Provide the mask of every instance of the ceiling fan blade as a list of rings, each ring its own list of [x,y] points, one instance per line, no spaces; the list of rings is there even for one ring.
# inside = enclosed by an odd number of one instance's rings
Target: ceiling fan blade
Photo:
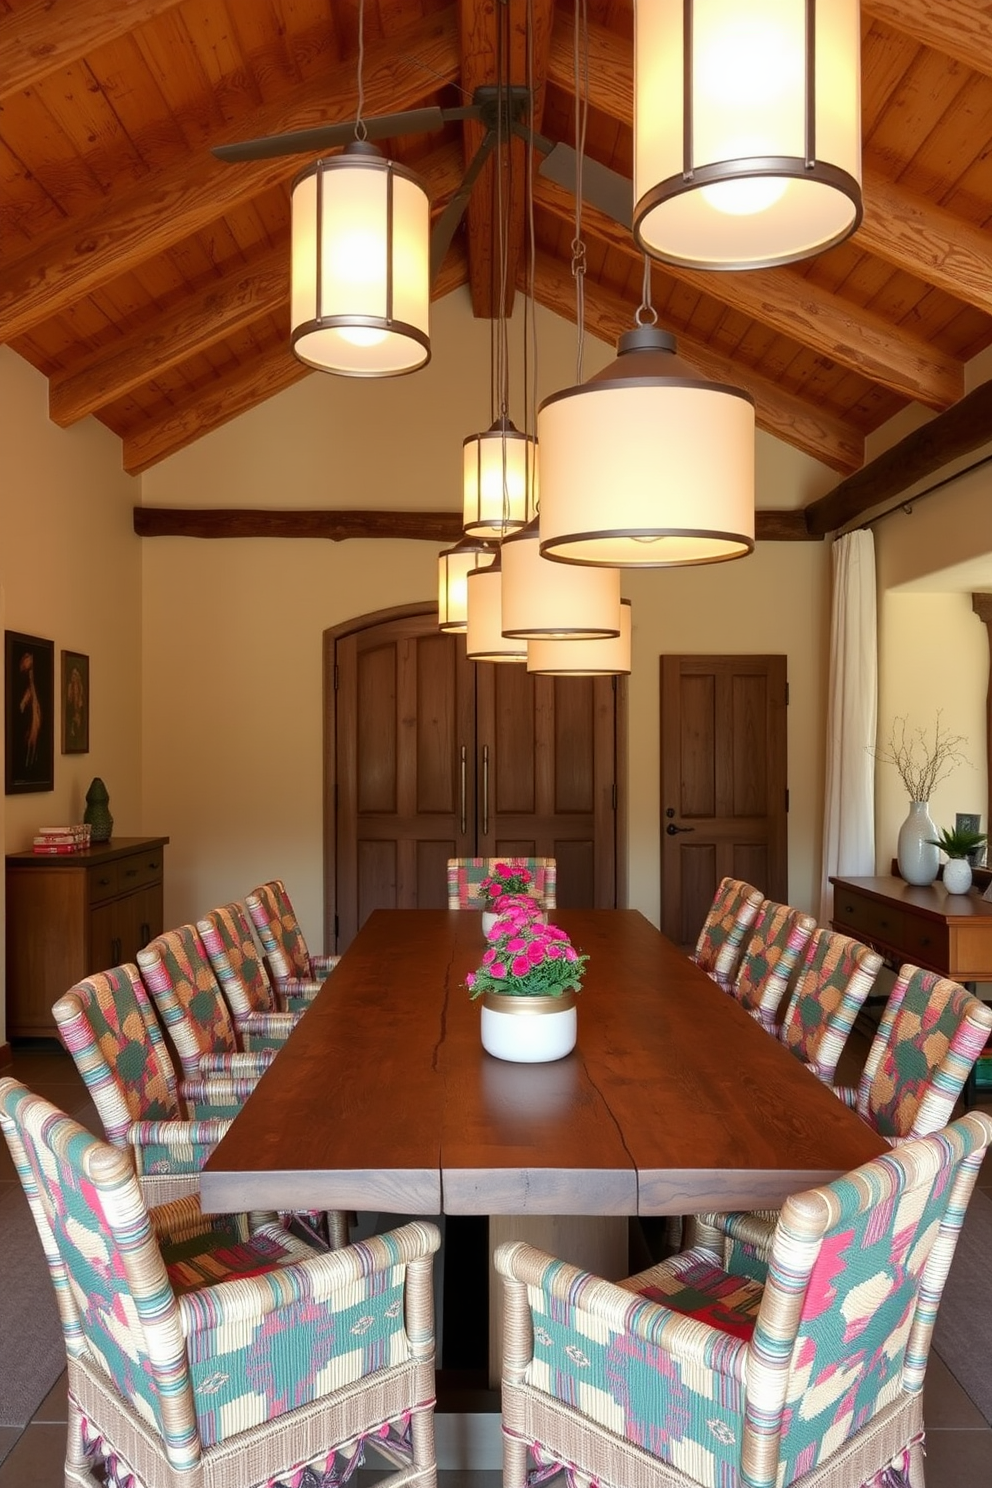
[[[585,156],[582,165],[583,200],[629,229],[632,225],[633,207],[633,186],[631,180]],[[553,144],[539,166],[539,173],[575,194],[577,181],[577,155],[574,149],[562,143]],[[535,138],[534,142],[537,149],[551,142]]]
[[[430,249],[430,279],[433,283],[443,263],[458,225],[464,213],[474,185],[486,161],[501,137],[496,129],[489,128],[484,136],[458,188],[435,223],[431,236]]]
[[[318,152],[325,149],[345,146],[355,139],[355,120],[214,147],[212,152],[217,158],[229,162],[256,161],[295,153]],[[374,140],[407,134],[427,133],[441,129],[452,111],[433,106],[363,119],[367,139]]]

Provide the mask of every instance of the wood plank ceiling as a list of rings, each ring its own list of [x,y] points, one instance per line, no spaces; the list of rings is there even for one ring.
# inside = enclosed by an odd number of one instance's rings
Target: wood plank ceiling
[[[306,156],[230,166],[210,155],[211,145],[354,117],[359,0],[0,0],[0,338],[49,378],[51,418],[63,427],[91,413],[121,437],[125,469],[137,473],[309,373],[289,351],[289,185]],[[939,413],[964,396],[964,363],[992,342],[992,20],[980,0],[862,0],[865,221],[850,241],[798,267],[711,274],[655,266],[652,292],[661,323],[677,334],[680,351],[704,371],[747,388],[755,398],[759,426],[849,476],[863,465],[865,436],[913,401]],[[365,0],[365,114],[456,102],[495,77],[495,0]],[[632,151],[632,0],[590,0],[588,154],[629,177]],[[537,126],[548,137],[574,144],[573,0],[510,0],[510,80],[524,82],[530,16]],[[642,261],[627,230],[591,208],[585,210],[587,328],[611,341],[629,325],[640,296]],[[573,320],[573,199],[567,191],[535,175],[536,299]],[[490,312],[491,194],[483,174],[435,286],[436,295],[469,283],[476,314]],[[400,138],[385,147],[425,176],[437,212],[451,196],[480,137],[478,125],[451,125],[435,135]],[[526,284],[524,204],[518,189],[512,205],[511,262],[518,289]]]

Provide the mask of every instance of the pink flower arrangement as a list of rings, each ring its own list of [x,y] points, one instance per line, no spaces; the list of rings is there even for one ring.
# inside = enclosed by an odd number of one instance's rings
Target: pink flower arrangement
[[[561,996],[569,990],[579,991],[588,955],[576,953],[566,932],[558,926],[545,924],[539,906],[522,896],[502,910],[488,937],[489,943],[478,969],[467,976],[465,984],[473,999],[488,991],[511,996]]]
[[[521,894],[526,892],[527,886],[533,881],[533,875],[521,862],[501,862],[495,864],[492,873],[482,880],[479,886],[480,893],[490,905],[507,894]]]

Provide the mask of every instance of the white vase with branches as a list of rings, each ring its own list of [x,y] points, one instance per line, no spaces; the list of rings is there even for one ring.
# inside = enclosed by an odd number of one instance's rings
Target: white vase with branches
[[[910,798],[910,813],[900,828],[897,843],[897,861],[900,874],[910,884],[924,886],[933,882],[939,870],[939,849],[933,840],[937,834],[927,805],[936,786],[966,759],[960,747],[967,742],[962,736],[953,735],[941,724],[941,713],[938,709],[931,734],[923,728],[909,729],[906,716],[898,717],[893,721],[887,748],[874,751],[878,760],[895,766]]]

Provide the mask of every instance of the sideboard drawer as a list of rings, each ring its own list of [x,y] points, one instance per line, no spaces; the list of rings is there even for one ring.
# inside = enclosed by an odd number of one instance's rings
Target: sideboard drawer
[[[119,891],[119,861],[110,861],[87,870],[88,901],[93,904],[115,897]]]
[[[835,893],[834,912],[834,920],[841,930],[856,938],[859,934],[866,933],[870,919],[870,913],[873,907],[871,901],[848,890],[838,888]]]
[[[119,866],[120,892],[125,892],[162,881],[163,870],[163,853],[159,850],[151,850],[143,854],[137,854],[121,860]]]
[[[905,949],[907,959],[926,968],[937,970],[948,965],[949,947],[949,930],[946,924],[909,915],[906,925]]]
[[[879,903],[866,901],[867,921],[864,927],[864,935],[870,939],[897,946],[903,943],[906,931],[906,917],[902,911]]]

